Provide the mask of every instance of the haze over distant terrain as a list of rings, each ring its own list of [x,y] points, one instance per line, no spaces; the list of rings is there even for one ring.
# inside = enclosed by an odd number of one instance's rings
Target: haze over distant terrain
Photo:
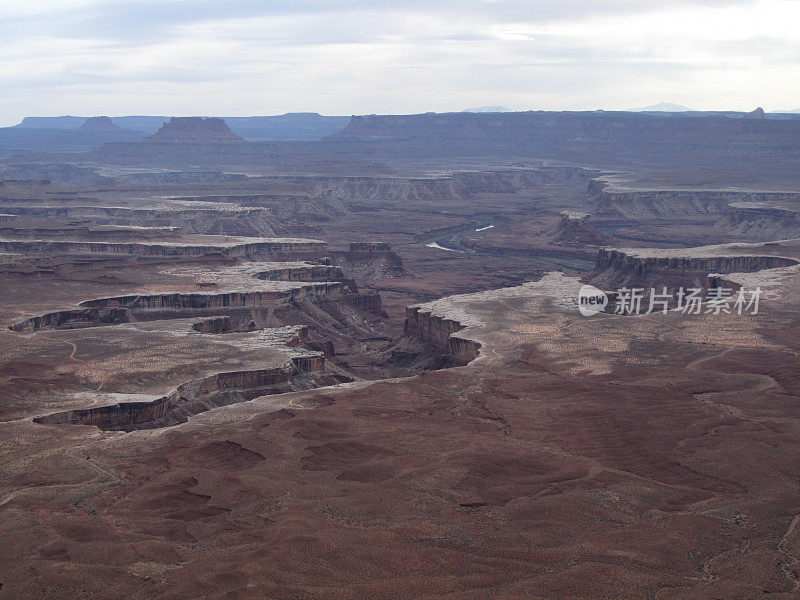
[[[667,102],[659,102],[659,103],[648,106],[630,109],[631,112],[644,112],[649,111],[672,112],[686,112],[694,110],[683,105]]]
[[[218,3],[196,0],[159,4],[149,0],[114,1],[49,1],[5,3],[0,18],[4,46],[0,61],[0,124],[12,125],[27,115],[83,114],[258,115],[305,111],[336,115],[459,111],[471,106],[500,105],[516,110],[608,110],[650,105],[662,98],[700,110],[786,109],[796,106],[800,91],[800,43],[795,28],[800,19],[799,3],[774,0],[641,1],[637,2],[572,0],[556,3],[541,0],[463,1],[456,10],[445,0],[397,2],[355,0],[324,2],[260,2],[245,0]]]

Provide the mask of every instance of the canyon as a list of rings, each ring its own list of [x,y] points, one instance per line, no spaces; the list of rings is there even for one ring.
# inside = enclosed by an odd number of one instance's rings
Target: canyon
[[[19,127],[33,146],[7,153],[0,134],[0,540],[0,596],[19,598],[482,598],[791,599],[800,590],[800,409],[800,335],[799,118],[773,115],[532,112],[229,119],[148,117],[25,120]],[[580,314],[577,297],[585,284],[613,296],[622,288],[762,290],[757,313]]]

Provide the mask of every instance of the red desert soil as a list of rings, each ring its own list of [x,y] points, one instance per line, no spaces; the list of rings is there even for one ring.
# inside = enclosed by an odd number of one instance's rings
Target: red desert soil
[[[774,349],[747,350],[725,345],[667,341],[686,332],[696,336],[713,322],[616,318],[618,333],[604,340],[598,335],[611,321],[549,314],[546,305],[511,298],[496,300],[478,316],[492,314],[509,329],[482,334],[489,348],[502,348],[467,366],[399,380],[282,396],[206,413],[184,425],[158,432],[102,433],[87,427],[59,428],[17,423],[18,447],[10,452],[22,466],[12,477],[17,492],[0,499],[3,538],[18,540],[5,549],[2,567],[4,588],[17,597],[400,598],[797,598],[799,569],[800,447],[796,343],[781,346],[779,332],[764,331],[761,343]],[[582,338],[581,352],[551,352],[535,341],[517,344],[517,333],[550,327],[552,318],[561,319],[559,333],[541,342]],[[615,340],[630,337],[650,353],[614,348]],[[723,326],[737,328],[740,339],[753,326],[730,318]]]

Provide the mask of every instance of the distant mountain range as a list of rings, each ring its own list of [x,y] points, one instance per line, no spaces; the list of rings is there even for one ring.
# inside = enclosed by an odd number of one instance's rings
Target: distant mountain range
[[[154,134],[172,117],[160,116],[85,117],[68,115],[56,117],[26,117],[17,126],[0,128],[0,157],[35,152],[81,152],[95,149],[109,142],[133,142]],[[350,120],[350,116],[323,116],[316,113],[289,113],[275,116],[228,117],[224,120],[236,139],[242,138],[251,142],[274,141],[296,142],[301,141],[316,141],[339,131],[347,126]]]
[[[512,112],[508,108],[501,106],[482,106],[480,107],[476,107],[464,109],[462,112],[473,113],[499,113]]]
[[[320,139],[346,127],[350,120],[350,116],[324,116],[317,113],[288,113],[283,115],[243,117],[223,117],[232,132],[250,141],[311,141]],[[77,130],[87,122],[87,117],[75,116],[61,116],[57,117],[25,117],[14,129],[61,130]],[[122,129],[141,132],[142,136],[154,134],[166,122],[170,120],[170,116],[120,116],[111,118],[112,123]]]
[[[650,106],[628,109],[628,112],[691,112],[695,110],[679,104],[665,102],[660,102]]]

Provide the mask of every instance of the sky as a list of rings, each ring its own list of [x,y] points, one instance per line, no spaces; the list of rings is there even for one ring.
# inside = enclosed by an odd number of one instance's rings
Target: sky
[[[0,125],[17,124],[24,116],[152,114],[174,116],[203,115],[239,116],[310,112],[332,115],[445,112],[498,104],[513,110],[561,110],[626,109],[668,101],[700,110],[800,109],[800,2],[793,0],[707,1],[652,0],[270,0],[0,0]]]

